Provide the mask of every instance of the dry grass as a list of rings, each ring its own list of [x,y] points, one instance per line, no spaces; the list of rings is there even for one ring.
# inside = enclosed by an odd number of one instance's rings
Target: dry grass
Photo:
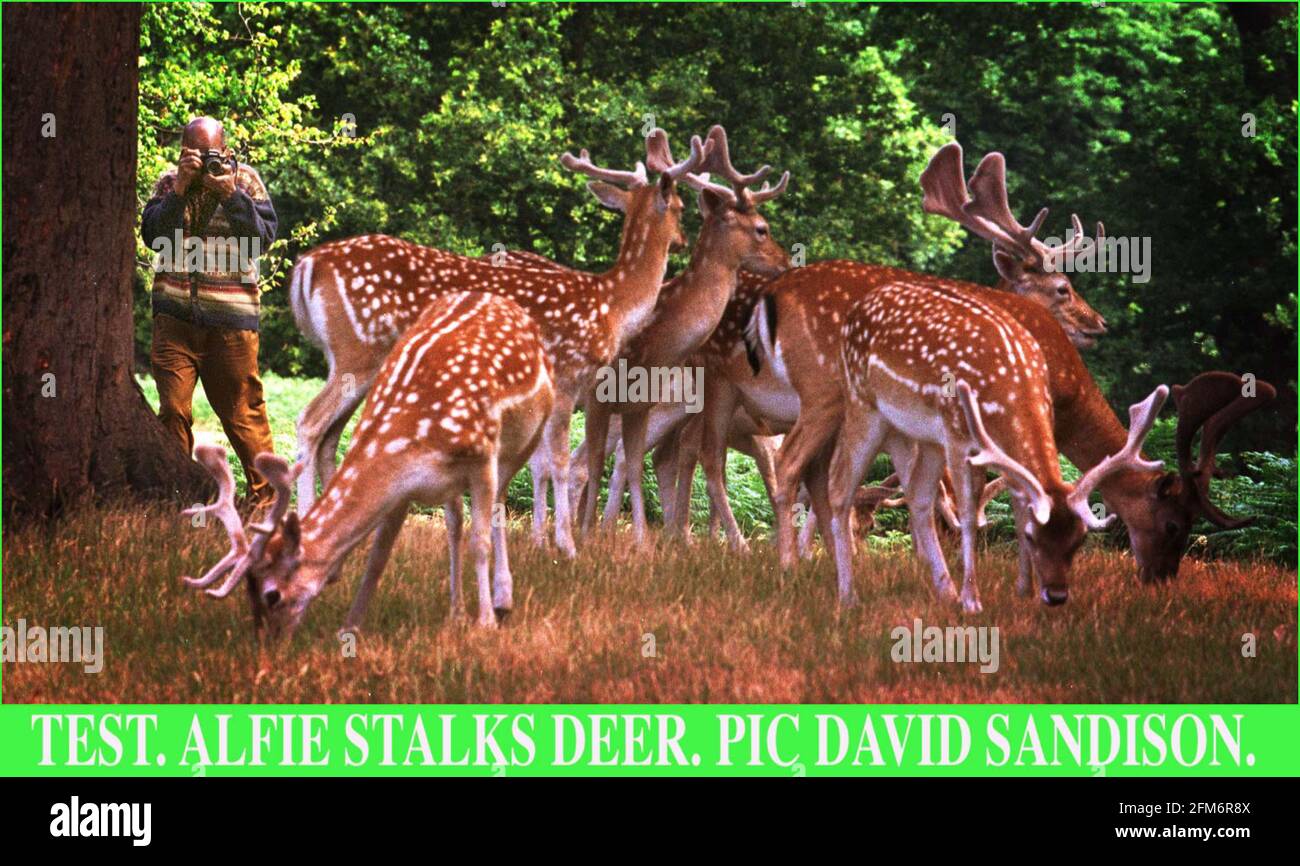
[[[1164,587],[1139,586],[1126,556],[1092,546],[1077,561],[1071,602],[1053,610],[1014,595],[1014,551],[995,547],[982,556],[984,614],[971,618],[931,599],[910,552],[874,553],[858,558],[860,606],[844,612],[835,605],[832,568],[825,557],[783,576],[768,545],[759,541],[750,557],[735,557],[710,541],[687,548],[659,541],[653,550],[638,553],[623,534],[599,536],[570,563],[532,547],[520,526],[512,538],[517,607],[506,626],[493,632],[450,620],[446,590],[446,548],[441,519],[411,517],[376,594],[356,656],[347,659],[336,636],[363,558],[355,553],[341,583],[326,590],[291,645],[259,655],[243,595],[218,603],[182,586],[177,575],[205,569],[224,552],[224,537],[217,528],[191,529],[186,519],[156,511],[122,508],[89,510],[63,523],[53,536],[31,530],[6,536],[3,550],[4,624],[104,626],[107,650],[103,672],[86,676],[77,665],[6,664],[3,695],[7,702],[509,702],[1297,702],[1297,573],[1264,563],[1187,561],[1177,583]],[[985,676],[974,665],[898,664],[890,660],[890,629],[920,616],[927,625],[974,624],[1000,627],[1001,670]],[[1258,635],[1257,657],[1241,657],[1242,634]],[[655,657],[643,656],[647,634],[654,637]]]

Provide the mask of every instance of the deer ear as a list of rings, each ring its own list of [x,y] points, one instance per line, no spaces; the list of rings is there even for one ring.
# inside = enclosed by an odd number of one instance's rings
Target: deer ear
[[[588,188],[601,204],[610,209],[626,213],[629,195],[627,191],[617,186],[600,181],[592,181],[587,184]]]
[[[1158,498],[1164,498],[1176,495],[1177,491],[1178,483],[1180,479],[1178,473],[1170,471],[1165,473],[1155,480],[1154,485],[1155,489],[1155,493]]]
[[[656,206],[660,213],[665,212],[668,208],[670,202],[674,193],[675,185],[673,178],[668,173],[664,173],[659,176],[657,187]]]
[[[282,533],[288,551],[295,552],[299,551],[301,540],[301,531],[300,520],[296,511],[291,511],[284,520],[282,526]]]
[[[993,260],[995,268],[1001,277],[1011,283],[1017,283],[1024,277],[1025,267],[1021,260],[995,246],[993,250]]]

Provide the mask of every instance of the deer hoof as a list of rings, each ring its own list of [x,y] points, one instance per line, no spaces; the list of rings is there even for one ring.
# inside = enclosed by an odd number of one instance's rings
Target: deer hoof
[[[494,613],[496,620],[500,623],[504,623],[509,617],[512,611],[510,607],[494,607]]]

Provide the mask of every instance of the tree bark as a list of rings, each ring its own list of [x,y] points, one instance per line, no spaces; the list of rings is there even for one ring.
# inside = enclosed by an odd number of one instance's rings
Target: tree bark
[[[3,257],[3,508],[7,519],[48,518],[89,497],[132,493],[191,502],[204,499],[210,488],[207,478],[175,439],[167,436],[132,376],[133,339],[131,282],[138,218],[135,194],[140,6],[78,4],[65,6],[5,5],[3,9]]]

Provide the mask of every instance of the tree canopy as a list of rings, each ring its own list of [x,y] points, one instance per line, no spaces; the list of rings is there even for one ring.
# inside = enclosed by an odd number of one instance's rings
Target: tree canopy
[[[739,166],[767,163],[792,173],[791,191],[767,207],[775,236],[788,246],[801,245],[808,260],[838,257],[897,264],[991,284],[996,279],[987,245],[942,218],[922,214],[918,175],[935,148],[955,136],[966,149],[968,173],[986,151],[1006,153],[1012,207],[1023,221],[1049,205],[1045,234],[1064,236],[1071,212],[1106,223],[1109,235],[1151,238],[1151,280],[1136,284],[1126,274],[1079,274],[1074,285],[1113,326],[1086,360],[1116,406],[1125,406],[1158,382],[1180,382],[1209,367],[1255,374],[1282,386],[1282,422],[1253,429],[1273,446],[1294,445],[1296,295],[1296,11],[1277,3],[1253,11],[1213,4],[657,4],[288,4],[149,4],[142,26],[139,197],[173,158],[184,121],[204,112],[225,120],[231,140],[267,180],[287,232],[272,252],[264,302],[263,364],[284,374],[321,374],[324,360],[296,334],[283,294],[283,275],[293,255],[330,238],[378,231],[473,255],[504,247],[530,249],[580,267],[599,268],[615,255],[619,224],[556,159],[583,146],[599,161],[631,167],[649,125],[664,126],[678,150],[715,122],[727,126]],[[145,250],[141,247],[139,340],[147,333]]]

